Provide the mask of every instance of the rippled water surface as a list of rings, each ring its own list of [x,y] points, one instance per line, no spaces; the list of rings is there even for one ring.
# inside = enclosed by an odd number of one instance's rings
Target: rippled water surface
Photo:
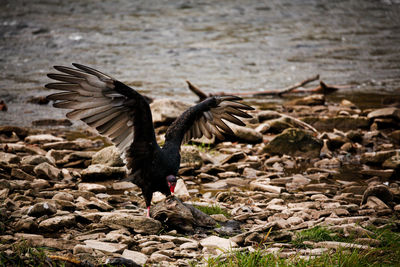
[[[82,1],[66,0],[0,1],[0,98],[6,100],[10,111],[0,114],[0,125],[5,124],[29,125],[32,119],[61,117],[63,112],[46,106],[26,104],[26,100],[33,96],[49,94],[42,86],[50,80],[44,75],[51,71],[51,65],[68,65],[72,62],[77,62],[95,67],[153,97],[171,97],[192,102],[197,98],[187,90],[185,80],[191,81],[207,92],[240,92],[282,88],[319,73],[324,81],[330,84],[352,85],[350,89],[342,89],[341,93],[352,95],[365,92],[374,93],[397,94],[400,90],[400,0],[368,1],[364,0],[346,1],[288,1],[136,1],[126,0],[110,1],[88,0]]]

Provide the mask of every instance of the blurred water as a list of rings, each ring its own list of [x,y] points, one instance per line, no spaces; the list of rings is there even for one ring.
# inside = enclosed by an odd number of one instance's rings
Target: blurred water
[[[51,71],[51,65],[69,65],[72,61],[92,66],[116,78],[153,97],[169,97],[192,102],[197,98],[187,90],[185,80],[189,80],[207,92],[239,92],[282,88],[319,73],[324,81],[330,84],[351,84],[354,88],[341,90],[350,95],[362,92],[384,92],[396,95],[400,90],[400,0],[372,1],[363,0],[345,1],[312,0],[302,1],[291,0],[247,1],[166,1],[152,0],[140,1],[122,0],[110,1],[88,0],[83,1],[73,0],[56,1],[52,0],[0,0],[0,99],[6,99],[10,112],[0,114],[0,125],[8,124],[29,125],[32,119],[61,117],[64,112],[47,106],[26,104],[26,100],[33,96],[49,94],[42,86],[50,80],[44,75]]]

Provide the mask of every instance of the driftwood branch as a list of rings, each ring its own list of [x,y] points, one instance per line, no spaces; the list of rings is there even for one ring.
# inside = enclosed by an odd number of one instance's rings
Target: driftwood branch
[[[233,95],[253,97],[268,96],[274,96],[281,97],[285,94],[294,93],[310,93],[329,94],[338,90],[340,86],[330,86],[325,84],[324,82],[320,81],[320,85],[314,88],[308,89],[298,89],[305,85],[319,79],[319,75],[318,74],[314,76],[306,79],[300,82],[283,89],[279,90],[274,90],[258,91],[238,93],[230,93],[220,92],[212,94],[208,94],[204,92],[199,88],[191,83],[190,81],[186,81],[190,90],[199,97],[199,102],[207,98],[207,97],[219,95],[219,96],[224,95]]]

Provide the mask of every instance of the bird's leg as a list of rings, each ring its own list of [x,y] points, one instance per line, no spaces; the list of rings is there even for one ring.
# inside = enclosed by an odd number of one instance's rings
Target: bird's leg
[[[150,217],[150,206],[148,206],[147,209],[147,217]]]

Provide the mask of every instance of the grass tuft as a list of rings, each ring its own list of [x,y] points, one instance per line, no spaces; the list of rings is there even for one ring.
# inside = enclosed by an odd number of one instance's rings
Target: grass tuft
[[[194,207],[206,214],[210,215],[217,214],[222,214],[226,217],[229,218],[230,216],[230,214],[224,209],[217,205],[208,206],[204,206],[194,205]]]

